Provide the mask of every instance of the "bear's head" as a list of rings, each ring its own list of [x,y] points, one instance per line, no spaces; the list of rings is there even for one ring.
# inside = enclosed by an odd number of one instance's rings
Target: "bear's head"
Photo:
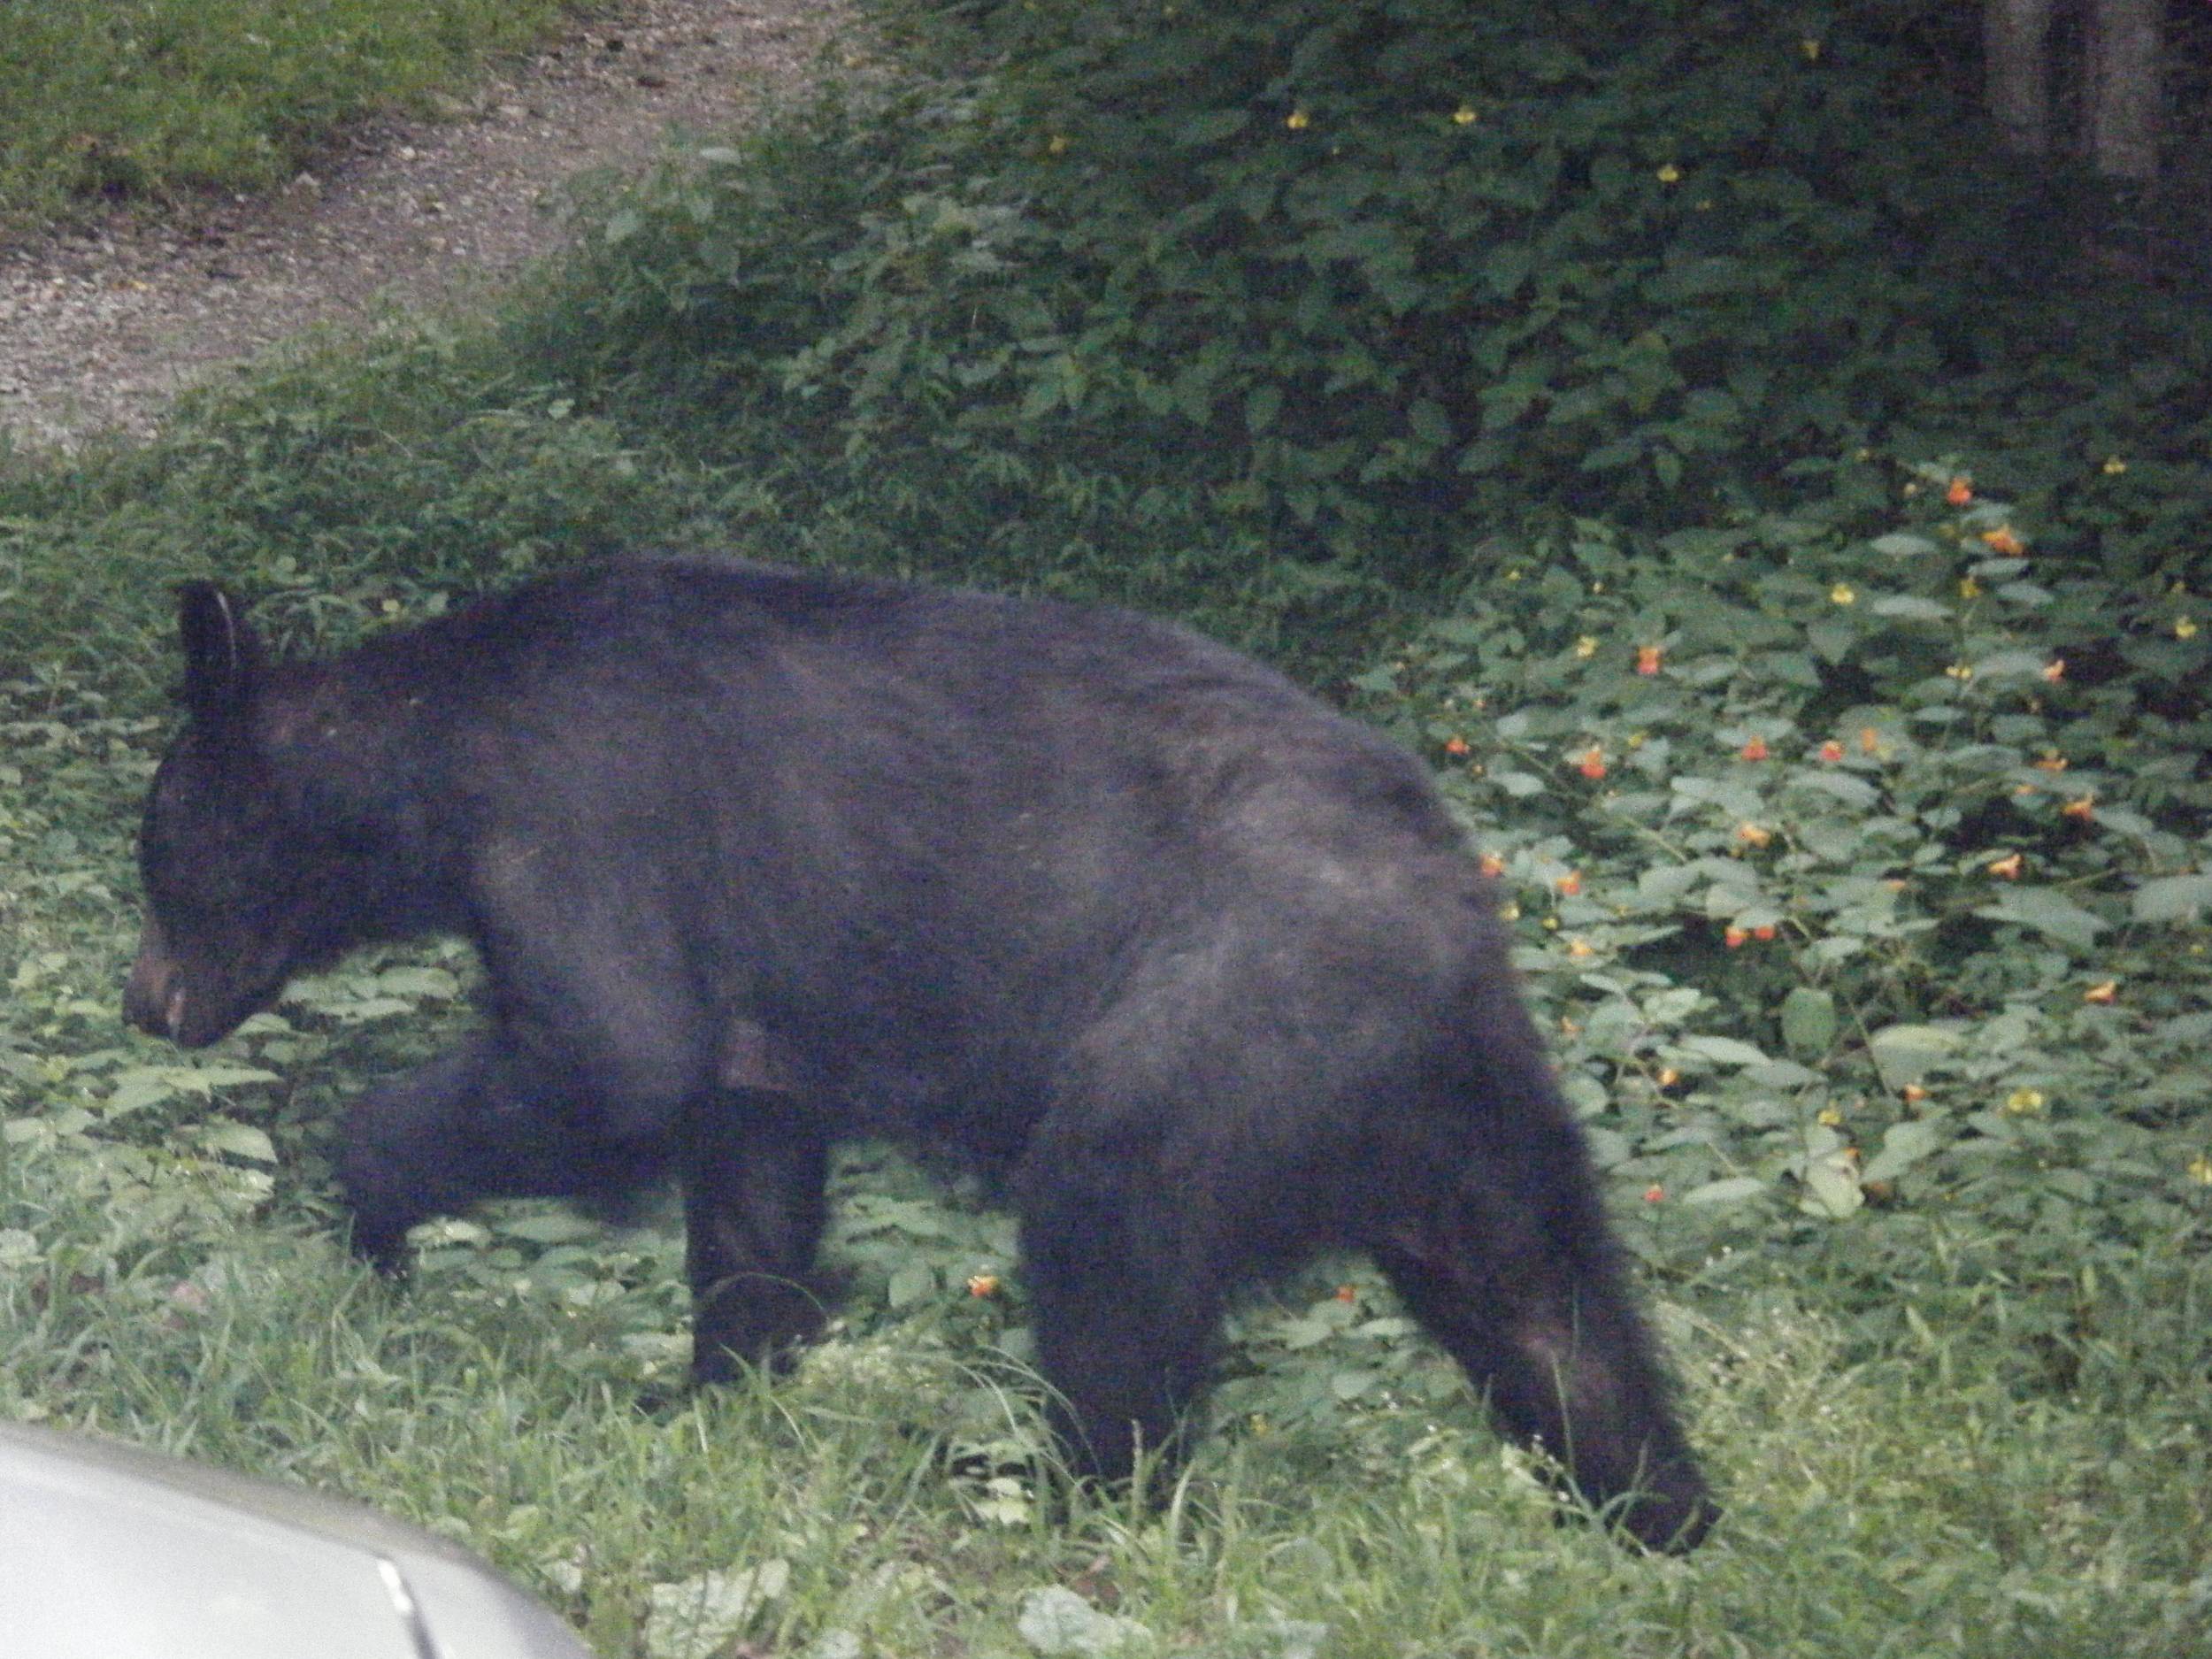
[[[261,644],[234,600],[213,582],[194,582],[179,589],[188,724],[158,767],[143,816],[138,852],[147,904],[140,946],[125,993],[125,1015],[135,1026],[191,1048],[215,1042],[275,998],[289,974],[326,952],[318,884],[333,873],[316,869],[316,835],[287,800],[260,734],[267,670]]]

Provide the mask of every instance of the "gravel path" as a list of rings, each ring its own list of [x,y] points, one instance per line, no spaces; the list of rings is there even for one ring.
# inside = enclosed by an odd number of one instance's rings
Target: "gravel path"
[[[710,133],[733,131],[763,104],[802,88],[849,19],[836,0],[627,0],[526,59],[507,64],[466,100],[449,102],[436,123],[378,122],[349,135],[342,148],[273,197],[234,200],[157,223],[121,215],[0,250],[0,441],[25,448],[66,445],[104,428],[146,434],[176,392],[316,324],[360,322],[380,301],[422,310],[464,302],[561,242],[564,183],[580,171],[645,160],[672,127]]]

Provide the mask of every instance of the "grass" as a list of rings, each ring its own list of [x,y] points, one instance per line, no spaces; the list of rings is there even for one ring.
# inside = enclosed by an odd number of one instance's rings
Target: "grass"
[[[0,137],[0,230],[30,225],[94,199],[173,198],[191,192],[259,190],[290,177],[344,123],[382,110],[421,107],[427,94],[463,85],[490,54],[526,46],[576,6],[569,0],[0,0],[0,107],[8,112]]]
[[[1992,1332],[1956,1332],[1923,1350],[1857,1354],[1807,1286],[1665,1317],[1732,1509],[1724,1532],[1692,1562],[1640,1560],[1586,1529],[1552,1527],[1535,1483],[1478,1428],[1466,1400],[1414,1426],[1379,1409],[1334,1430],[1216,1435],[1164,1514],[1084,1503],[1071,1516],[994,1505],[976,1481],[947,1477],[935,1426],[965,1411],[973,1373],[961,1356],[878,1318],[825,1346],[788,1381],[749,1386],[656,1416],[640,1410],[618,1348],[593,1342],[590,1313],[517,1281],[503,1294],[460,1295],[434,1284],[403,1295],[375,1283],[296,1215],[150,1226],[127,1218],[80,1162],[16,1141],[6,1175],[0,1336],[8,1409],[361,1497],[482,1549],[565,1612],[604,1655],[773,1653],[1028,1652],[1042,1592],[1073,1590],[1136,1652],[1601,1655],[2109,1654],[2179,1659],[2204,1613],[2205,1444],[2190,1397],[2085,1389],[2076,1401],[2024,1406],[1993,1373]],[[1358,1450],[1380,1427],[1418,1429],[1407,1454],[1371,1463]],[[683,1609],[719,1607],[713,1645],[682,1633]],[[754,1573],[751,1608],[718,1574]]]

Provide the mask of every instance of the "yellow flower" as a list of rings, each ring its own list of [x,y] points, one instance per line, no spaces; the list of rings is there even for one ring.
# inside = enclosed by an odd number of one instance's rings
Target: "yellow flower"
[[[2116,980],[2108,979],[2087,988],[2084,993],[2084,1001],[2098,1004],[2110,1004],[2116,1001],[2117,990]]]
[[[1857,596],[1855,590],[1844,582],[1838,582],[1832,587],[1829,596],[1833,603],[1846,606],[1855,603]]]
[[[1657,169],[1655,176],[1662,184],[1672,185],[1679,181],[1682,176],[1679,169],[1674,163],[1668,163]]]
[[[1047,147],[1048,153],[1056,156],[1064,153],[1069,146],[1069,140],[1064,134],[1055,133],[1049,137]]]
[[[1970,575],[1962,579],[1959,584],[1959,592],[1962,598],[1970,600],[1978,597],[1983,591],[1978,580]]]
[[[1286,125],[1288,129],[1294,131],[1303,131],[1310,125],[1310,118],[1308,112],[1301,108],[1292,111],[1286,119]]]
[[[1816,1122],[1823,1126],[1832,1128],[1840,1126],[1844,1120],[1843,1113],[1837,1106],[1831,1104],[1823,1108],[1816,1116]]]
[[[2212,1156],[2200,1154],[2186,1165],[2186,1171],[2190,1179],[2198,1184],[2212,1186]]]
[[[1578,640],[1575,648],[1575,655],[1579,658],[1586,659],[1594,657],[1599,648],[1599,641],[1593,636],[1584,635]]]
[[[2046,1097],[2040,1090],[2030,1087],[2014,1090],[2006,1099],[2003,1109],[2011,1115],[2027,1115],[2041,1111],[2046,1102]]]
[[[2124,473],[2128,470],[2128,464],[2116,455],[2107,458],[2102,465],[2101,470],[2106,475],[2113,476]]]
[[[1737,836],[1740,841],[1754,848],[1763,848],[1769,844],[1772,838],[1772,831],[1753,823],[1747,822],[1738,825]]]
[[[1974,671],[1970,664],[1955,664],[1947,666],[1944,672],[1947,677],[1963,682],[1972,679]]]
[[[1451,119],[1455,124],[1463,127],[1473,123],[1477,118],[1476,110],[1470,104],[1463,103],[1453,112]]]
[[[1820,58],[1823,42],[1818,39],[1808,37],[1800,40],[1799,46],[1801,56],[1809,62],[1816,62]]]
[[[2191,618],[2185,617],[2176,620],[2174,626],[2174,634],[2177,638],[2185,641],[2194,637],[2198,631],[2198,625]]]

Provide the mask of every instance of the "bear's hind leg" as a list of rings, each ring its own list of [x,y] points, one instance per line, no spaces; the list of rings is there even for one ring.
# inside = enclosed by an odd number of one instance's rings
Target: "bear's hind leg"
[[[1669,1387],[1617,1264],[1583,1150],[1563,1107],[1534,1106],[1535,1123],[1524,1118],[1504,1132],[1520,1156],[1486,1147],[1465,1170],[1438,1169],[1425,1202],[1408,1206],[1368,1240],[1369,1248],[1417,1317],[1463,1366],[1506,1433],[1557,1455],[1585,1500],[1616,1509],[1618,1523],[1647,1548],[1675,1550],[1693,1548],[1717,1517],[1716,1507],[1672,1410]]]
[[[1053,1393],[1048,1414],[1072,1471],[1086,1477],[1120,1481],[1132,1475],[1141,1456],[1159,1458],[1155,1472],[1171,1469],[1180,1454],[1184,1416],[1202,1388],[1223,1306],[1221,1286],[1199,1258],[1187,1215],[1171,1213],[1144,1154],[1091,1145],[1079,1125],[1040,1137],[1020,1172],[1021,1248],[1031,1294],[1038,1367]]]

